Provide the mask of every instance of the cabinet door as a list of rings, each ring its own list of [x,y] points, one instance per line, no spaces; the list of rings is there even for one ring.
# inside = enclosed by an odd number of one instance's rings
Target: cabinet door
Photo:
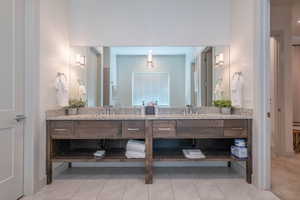
[[[74,126],[76,138],[77,137],[81,139],[89,139],[108,138],[116,138],[121,137],[122,129],[122,122],[120,121],[76,121]]]
[[[142,139],[145,138],[145,121],[124,121],[123,124],[123,132],[122,136],[126,138],[138,138]]]

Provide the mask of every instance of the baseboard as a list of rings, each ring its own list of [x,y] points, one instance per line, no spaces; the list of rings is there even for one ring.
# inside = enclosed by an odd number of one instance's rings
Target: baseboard
[[[277,153],[276,156],[279,157],[281,156],[286,157],[291,157],[295,156],[295,152],[279,152],[281,153]]]
[[[47,182],[47,178],[46,175],[42,177],[39,181],[39,187],[35,189],[37,190],[35,191],[33,192],[36,193],[42,189],[42,188],[46,186]]]
[[[227,162],[218,161],[220,162],[213,161],[215,162],[154,162],[154,167],[227,167]],[[116,162],[107,162],[103,163],[99,162],[96,163],[92,162],[85,163],[81,162],[76,162],[78,163],[72,163],[72,166],[75,167],[144,167],[145,165],[144,163],[138,162],[127,162],[129,163],[122,162],[124,163]]]

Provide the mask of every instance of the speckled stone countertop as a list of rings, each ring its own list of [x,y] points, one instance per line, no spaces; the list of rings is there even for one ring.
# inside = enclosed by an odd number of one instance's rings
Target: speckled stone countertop
[[[47,117],[47,120],[173,120],[194,119],[245,119],[252,119],[252,116],[248,115],[236,115],[238,114],[229,115],[219,114],[213,113],[211,114],[204,114],[192,115],[174,114],[164,115],[166,114],[158,115],[142,115],[128,114],[106,115],[88,114],[70,115],[66,115]]]

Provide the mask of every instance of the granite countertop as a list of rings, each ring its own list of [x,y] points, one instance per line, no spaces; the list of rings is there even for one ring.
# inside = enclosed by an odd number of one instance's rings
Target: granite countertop
[[[104,115],[90,114],[70,115],[66,115],[47,117],[47,120],[171,120],[192,119],[252,119],[252,116],[248,115],[235,115],[237,114],[230,115],[218,114],[212,113],[214,114],[209,114],[187,115],[180,114],[158,115],[137,115],[131,114],[125,115],[127,114],[117,115]]]

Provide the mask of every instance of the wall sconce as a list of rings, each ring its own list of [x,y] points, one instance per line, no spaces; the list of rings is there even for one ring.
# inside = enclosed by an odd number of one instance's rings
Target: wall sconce
[[[224,64],[224,55],[225,54],[221,53],[217,55],[216,56],[216,66],[223,66]]]
[[[77,66],[81,66],[82,67],[86,64],[86,60],[85,56],[83,56],[79,54],[78,53],[75,57],[75,63]]]
[[[151,49],[148,53],[147,66],[150,68],[154,68],[153,59],[152,51]]]

